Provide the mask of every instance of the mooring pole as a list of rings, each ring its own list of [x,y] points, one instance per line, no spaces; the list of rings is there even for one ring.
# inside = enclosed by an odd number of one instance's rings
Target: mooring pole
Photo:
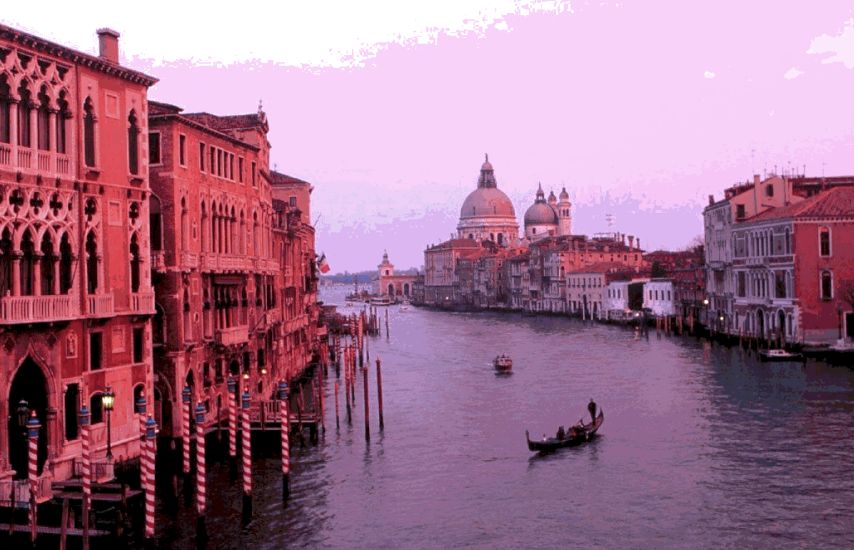
[[[288,384],[283,380],[278,383],[278,398],[280,402],[281,443],[282,479],[282,502],[286,504],[289,497],[289,471],[290,467],[289,452],[289,429],[290,425],[289,421],[288,398]]]
[[[244,527],[250,523],[252,514],[252,505],[251,448],[250,401],[250,395],[248,390],[245,390],[242,396],[242,446],[243,480],[243,503],[242,522]]]
[[[382,381],[381,366],[381,362],[380,358],[376,358],[376,363],[377,390],[379,423],[379,427],[381,431],[384,429],[383,402]]]
[[[82,452],[81,456],[82,464],[82,478],[83,496],[82,498],[83,550],[89,550],[89,522],[91,490],[91,468],[90,445],[90,412],[84,404],[79,411],[79,422],[81,427],[82,445]]]
[[[362,367],[361,369],[363,373],[364,412],[365,416],[365,435],[366,441],[370,441],[370,427],[369,416],[368,373],[368,367]]]
[[[237,379],[233,376],[229,376],[227,382],[229,415],[228,426],[229,431],[228,435],[229,451],[229,477],[232,482],[236,481],[237,477],[237,449],[236,445],[237,433]]]
[[[155,495],[156,485],[155,481],[156,439],[156,423],[150,415],[146,421],[145,442],[145,520],[144,537],[149,543],[154,540],[155,530]]]
[[[196,533],[197,545],[204,546],[208,539],[205,516],[206,512],[206,447],[204,421],[205,421],[205,407],[200,402],[195,409],[196,433],[196,459],[197,509]]]
[[[28,437],[28,476],[30,491],[30,499],[29,516],[31,531],[31,543],[35,546],[37,535],[37,503],[36,494],[38,486],[38,448],[39,432],[41,425],[37,417],[35,410],[31,410],[31,415],[27,423]]]
[[[336,380],[334,384],[335,388],[335,408],[336,426],[336,430],[340,430],[339,409],[339,382]]]
[[[185,502],[189,505],[192,501],[192,483],[190,478],[191,462],[191,441],[193,437],[190,426],[191,404],[192,391],[189,386],[185,386],[182,391],[182,411],[183,415],[182,422],[183,435],[182,440],[182,468],[184,476],[184,486]]]

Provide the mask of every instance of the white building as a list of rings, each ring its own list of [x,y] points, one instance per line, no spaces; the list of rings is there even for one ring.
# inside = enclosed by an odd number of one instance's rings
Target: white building
[[[673,285],[672,281],[667,279],[654,279],[644,283],[643,296],[643,308],[651,311],[652,315],[656,317],[667,317],[675,315],[675,310],[673,298],[674,294]]]

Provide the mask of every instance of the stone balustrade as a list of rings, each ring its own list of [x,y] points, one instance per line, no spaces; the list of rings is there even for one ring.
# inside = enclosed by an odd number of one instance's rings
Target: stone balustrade
[[[112,293],[107,294],[91,294],[87,295],[87,313],[92,316],[99,317],[109,317],[114,315],[114,302]]]
[[[242,325],[233,327],[217,329],[215,336],[217,343],[224,346],[236,345],[244,343],[248,341],[248,325]]]
[[[79,302],[70,295],[48,295],[44,296],[7,296],[0,298],[0,323],[8,324],[63,321],[73,319],[80,316]]]
[[[35,150],[31,148],[17,146],[4,143],[0,143],[0,167],[19,170],[25,173],[36,173],[50,177],[59,176],[68,176],[72,174],[72,160],[69,155],[48,151]]]
[[[131,311],[137,314],[155,314],[155,296],[153,291],[146,292],[132,293],[131,296]]]

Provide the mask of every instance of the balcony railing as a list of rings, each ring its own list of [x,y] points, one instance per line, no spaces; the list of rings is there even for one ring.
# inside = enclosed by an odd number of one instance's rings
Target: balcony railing
[[[15,508],[28,508],[30,503],[31,493],[29,480],[24,479],[20,480],[15,480],[7,479],[0,482],[0,507],[11,507],[14,502]],[[51,484],[53,478],[48,474],[44,474],[37,478],[35,489],[35,499],[36,503],[41,503],[50,500],[53,496]]]
[[[48,151],[42,151],[26,147],[16,146],[0,142],[0,166],[19,169],[23,171],[44,173],[48,175],[58,175],[67,176],[72,174],[72,163],[70,155]]]
[[[247,257],[229,255],[212,253],[207,253],[202,256],[201,266],[203,270],[212,271],[251,271],[253,268],[253,263],[251,259]]]
[[[7,166],[7,167],[12,165],[12,150],[10,145],[6,144],[0,143],[0,166]]]
[[[107,294],[93,294],[87,296],[87,314],[98,317],[108,317],[114,315],[114,303],[112,293]]]
[[[90,464],[90,469],[93,481],[97,483],[101,483],[113,480],[115,478],[114,471],[114,462],[105,458],[98,460],[93,460]],[[78,478],[82,478],[82,460],[76,457],[73,462],[73,475]]]
[[[215,337],[218,344],[226,346],[240,344],[244,343],[248,341],[248,326],[246,325],[233,327],[217,329]]]
[[[79,302],[69,295],[48,295],[46,296],[7,296],[0,298],[0,323],[5,324],[63,321],[80,317]]]
[[[29,149],[19,148],[17,152],[17,164],[19,168],[31,169],[32,164],[32,151]]]
[[[199,267],[199,255],[194,253],[186,252],[181,252],[181,267],[192,269],[195,269]]]
[[[154,291],[148,292],[131,293],[131,311],[137,314],[155,314],[155,300]]]
[[[164,272],[166,269],[165,252],[161,251],[151,251],[152,263],[152,270],[159,272]]]

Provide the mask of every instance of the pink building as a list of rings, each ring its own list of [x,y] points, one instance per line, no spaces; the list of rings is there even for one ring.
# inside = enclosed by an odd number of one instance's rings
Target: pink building
[[[91,412],[94,459],[101,462],[109,449],[117,461],[138,455],[139,422],[134,413],[134,397],[143,391],[152,398],[151,326],[154,302],[150,273],[147,89],[156,79],[118,65],[118,34],[108,29],[99,30],[100,56],[87,55],[0,24],[0,275],[0,387],[0,480],[26,475],[26,442],[17,421],[17,409],[24,404],[36,412],[41,423],[39,466],[45,478],[63,479],[72,475],[74,458],[80,454],[79,408],[85,404]],[[114,411],[103,410],[101,395],[108,387],[115,395]]]

